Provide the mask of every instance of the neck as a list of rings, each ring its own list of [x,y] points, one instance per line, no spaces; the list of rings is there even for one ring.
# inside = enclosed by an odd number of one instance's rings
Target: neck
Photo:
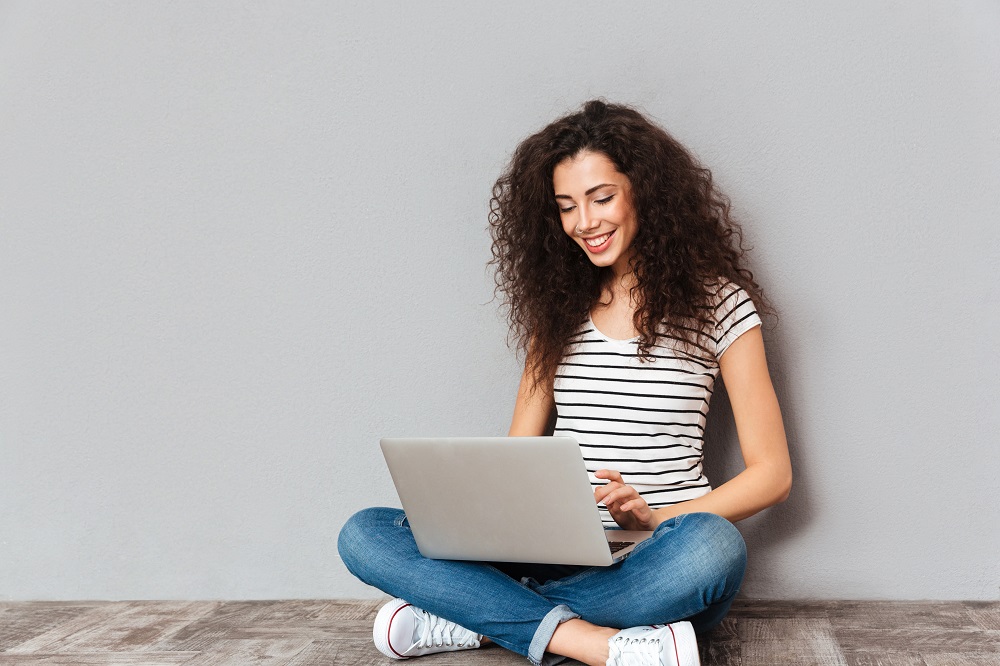
[[[632,288],[637,284],[637,280],[633,272],[628,272],[620,275],[616,270],[607,280],[605,284],[604,291],[609,297],[608,305],[613,302],[626,302],[633,306],[635,305],[635,297],[632,292]]]
[[[611,282],[612,290],[616,293],[622,292],[627,293],[637,282],[635,272],[631,264],[631,251],[625,255],[621,257],[610,267],[613,275]]]
[[[638,280],[634,271],[631,266],[621,266],[618,264],[612,266],[613,275],[612,284],[616,290],[620,289],[627,293],[629,289],[636,285]]]

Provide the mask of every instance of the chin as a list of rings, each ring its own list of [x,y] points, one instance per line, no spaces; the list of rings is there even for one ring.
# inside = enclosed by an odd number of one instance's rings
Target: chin
[[[609,267],[615,264],[616,260],[618,259],[617,255],[612,255],[608,253],[604,253],[596,256],[592,255],[588,251],[588,259],[596,266],[604,268],[605,267]]]

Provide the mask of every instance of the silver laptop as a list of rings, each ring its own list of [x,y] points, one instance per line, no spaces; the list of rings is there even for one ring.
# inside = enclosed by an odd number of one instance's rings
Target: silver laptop
[[[604,529],[578,443],[572,437],[485,437],[479,438],[381,438],[381,448],[421,555],[430,558],[441,559],[609,566],[627,557],[638,544],[653,532]]]

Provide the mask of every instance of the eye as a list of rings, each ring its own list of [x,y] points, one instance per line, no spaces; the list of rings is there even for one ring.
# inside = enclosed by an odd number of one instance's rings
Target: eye
[[[594,202],[601,205],[605,205],[608,204],[613,199],[615,195],[609,195],[609,196],[602,199],[597,200]]]
[[[560,213],[567,213],[571,211],[575,208],[575,206],[571,206],[565,207],[559,206]]]

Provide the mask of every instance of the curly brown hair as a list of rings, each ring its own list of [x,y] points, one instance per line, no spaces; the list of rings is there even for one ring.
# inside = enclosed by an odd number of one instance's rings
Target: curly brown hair
[[[651,348],[664,338],[676,339],[678,350],[704,359],[709,349],[706,337],[714,325],[710,303],[720,284],[730,281],[744,288],[762,314],[775,314],[749,269],[744,266],[743,231],[730,215],[730,202],[713,183],[712,176],[676,139],[631,107],[595,100],[585,103],[580,111],[559,119],[522,141],[493,188],[489,219],[496,290],[502,292],[516,349],[531,360],[535,387],[553,378],[571,334],[577,332],[613,277],[612,267],[598,268],[563,231],[553,185],[553,171],[559,163],[586,151],[604,154],[630,180],[638,229],[632,244],[631,267],[637,280],[632,292],[638,304],[633,320],[639,336],[638,356],[651,361]]]

